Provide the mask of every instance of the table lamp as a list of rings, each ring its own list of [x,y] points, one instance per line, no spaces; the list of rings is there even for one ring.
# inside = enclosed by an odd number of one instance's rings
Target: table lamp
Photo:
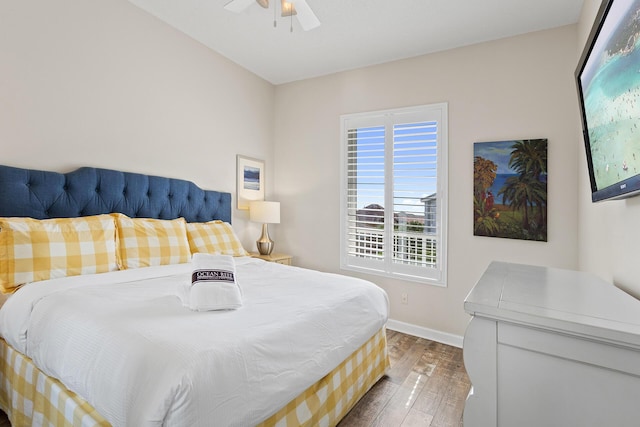
[[[264,201],[254,201],[249,203],[250,221],[263,223],[262,230],[262,234],[256,242],[258,252],[262,255],[268,255],[272,252],[274,244],[269,235],[268,230],[268,223],[280,223],[280,202]]]

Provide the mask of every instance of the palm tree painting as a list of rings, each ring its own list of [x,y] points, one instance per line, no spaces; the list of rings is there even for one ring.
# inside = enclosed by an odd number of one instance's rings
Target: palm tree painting
[[[547,241],[547,139],[520,140],[474,143],[474,235],[541,241]]]

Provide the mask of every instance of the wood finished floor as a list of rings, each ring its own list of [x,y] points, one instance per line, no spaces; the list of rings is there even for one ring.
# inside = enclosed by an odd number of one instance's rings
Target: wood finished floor
[[[383,377],[358,403],[340,423],[339,427],[371,426],[398,427],[427,427],[462,426],[462,414],[466,397],[470,388],[470,382],[464,367],[462,356],[462,349],[398,332],[387,330],[388,347],[391,364],[391,368],[387,376]]]
[[[398,332],[387,330],[387,336],[391,367],[388,375],[382,378],[360,401],[340,423],[338,427],[376,426],[387,427],[429,427],[462,426],[462,415],[465,399],[471,386],[463,364],[461,349]],[[0,411],[0,427],[11,427],[5,414]]]

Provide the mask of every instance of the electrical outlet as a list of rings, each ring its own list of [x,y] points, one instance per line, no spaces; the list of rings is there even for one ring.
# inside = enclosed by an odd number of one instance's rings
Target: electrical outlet
[[[408,305],[408,294],[406,293],[402,293],[401,298],[401,303],[406,305],[407,303]]]

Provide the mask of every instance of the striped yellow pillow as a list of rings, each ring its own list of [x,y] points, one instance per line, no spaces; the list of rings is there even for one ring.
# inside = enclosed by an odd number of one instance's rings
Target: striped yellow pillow
[[[112,214],[116,221],[117,235],[117,254],[118,264],[121,269],[126,269],[182,263],[189,262],[191,255],[187,235],[184,217],[173,220],[165,220],[146,218],[131,218],[122,214]]]
[[[248,254],[240,242],[229,223],[217,220],[205,223],[187,223],[187,230],[190,248],[192,253],[205,253],[238,256],[247,256]]]
[[[107,272],[117,270],[115,242],[115,223],[109,215],[98,215],[85,217],[38,220],[30,218],[0,218],[0,288],[4,294],[15,291],[20,285],[31,282],[76,275]]]

